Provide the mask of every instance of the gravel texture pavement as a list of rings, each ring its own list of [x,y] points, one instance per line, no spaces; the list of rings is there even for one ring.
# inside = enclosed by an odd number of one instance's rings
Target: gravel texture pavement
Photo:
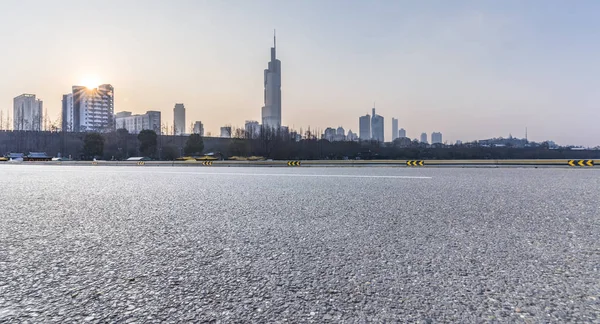
[[[0,165],[0,322],[15,323],[117,322],[122,323],[176,323],[187,322],[247,323],[286,322],[338,323],[395,322],[437,323],[514,322],[533,323],[600,322],[600,170],[590,169],[270,168],[89,167]]]

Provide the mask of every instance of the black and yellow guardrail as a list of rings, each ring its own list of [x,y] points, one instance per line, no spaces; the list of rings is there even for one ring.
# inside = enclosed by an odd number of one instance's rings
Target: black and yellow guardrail
[[[190,160],[168,161],[105,161],[101,160],[95,161],[45,161],[27,162],[27,164],[78,165],[110,166],[135,166],[139,165],[154,166],[214,166],[225,167],[242,166],[305,167],[361,167],[376,166],[399,167],[562,167],[569,168],[573,167],[583,169],[600,169],[600,160],[584,159],[523,159],[501,160],[492,159],[480,160],[301,160],[273,160],[251,161],[225,161],[199,160],[192,159]]]
[[[409,166],[424,166],[424,161],[422,160],[408,160],[407,162],[406,160],[406,165]]]
[[[588,166],[589,167],[594,166],[594,161],[592,160],[570,160],[566,163],[570,166],[575,167],[575,166],[582,167]]]

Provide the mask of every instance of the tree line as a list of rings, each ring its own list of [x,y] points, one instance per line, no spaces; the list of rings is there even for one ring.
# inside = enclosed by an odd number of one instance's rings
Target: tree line
[[[99,157],[114,160],[122,160],[131,157],[138,156],[161,160],[174,160],[182,154],[195,156],[201,155],[204,149],[204,145],[203,138],[198,134],[192,134],[188,136],[182,152],[178,152],[177,147],[170,145],[159,145],[158,134],[153,130],[143,130],[136,136],[137,140],[137,147],[131,144],[129,132],[125,129],[119,129],[112,133],[100,133],[96,132],[86,133],[83,142],[81,159],[91,159]]]
[[[246,134],[235,132],[233,138],[222,141],[219,145],[209,148],[225,157],[239,156],[243,157],[256,156],[278,160],[361,159],[452,160],[475,159],[595,159],[600,158],[600,150],[571,150],[567,148],[552,149],[542,143],[523,148],[511,147],[484,147],[470,143],[462,145],[427,145],[414,141],[404,141],[400,139],[390,143],[382,143],[374,141],[345,141],[333,142],[313,137],[299,140],[294,133],[272,129],[263,129],[252,138]],[[80,159],[91,159],[95,157],[120,160],[135,156],[141,156],[159,160],[173,160],[181,156],[198,156],[205,153],[204,138],[197,133],[185,137],[185,144],[180,146],[162,142],[161,137],[152,130],[144,130],[135,137],[135,143],[131,140],[133,136],[123,128],[110,133],[86,133],[83,142]]]

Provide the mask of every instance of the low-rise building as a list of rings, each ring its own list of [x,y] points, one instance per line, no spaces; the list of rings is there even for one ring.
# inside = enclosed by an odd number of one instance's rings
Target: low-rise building
[[[257,121],[247,120],[245,123],[245,133],[247,138],[254,139],[259,137],[260,133],[260,125]]]
[[[231,138],[231,126],[225,126],[220,128],[220,137],[225,138]]]
[[[116,119],[116,129],[127,129],[129,133],[133,134],[137,134],[146,129],[150,130],[154,130],[157,134],[161,134],[161,111],[148,111],[144,114],[139,114],[133,115],[131,112],[125,111],[116,114],[115,121]]]

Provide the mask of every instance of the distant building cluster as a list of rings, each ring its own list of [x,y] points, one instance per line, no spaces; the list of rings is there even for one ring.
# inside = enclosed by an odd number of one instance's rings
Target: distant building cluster
[[[527,138],[521,139],[514,137],[510,134],[508,138],[501,138],[503,137],[498,138],[486,139],[477,141],[477,145],[485,147],[513,147],[520,148],[527,147],[529,143]],[[553,141],[548,142],[552,144],[551,147],[555,145]]]
[[[359,117],[359,139],[365,141],[370,141],[385,142],[384,133],[384,117],[376,114],[375,107],[372,110],[372,115],[367,114],[363,116]],[[407,136],[407,131],[403,128],[399,128],[399,120],[395,118],[392,118],[392,142],[400,141],[403,146],[407,146],[412,142]],[[431,135],[431,144],[443,144],[442,135],[440,132],[433,132]],[[420,139],[416,139],[414,140],[422,144],[429,145],[428,136],[425,132],[421,134]]]
[[[359,139],[358,138],[357,134],[352,132],[352,130],[349,130],[347,134],[346,133],[344,128],[340,126],[336,128],[334,128],[330,127],[326,128],[324,132],[321,136],[321,138],[330,141],[356,141]]]
[[[114,87],[110,84],[102,84],[96,88],[74,85],[69,93],[62,95],[61,122],[56,122],[52,130],[60,129],[64,132],[109,132],[118,129],[126,129],[129,133],[136,134],[144,130],[153,130],[158,134],[185,135],[192,133],[205,136],[205,125],[200,121],[195,121],[186,126],[186,106],[182,103],[175,103],[173,109],[173,119],[172,128],[164,127],[160,110],[150,110],[143,114],[134,114],[128,110],[115,113]],[[346,131],[343,126],[326,128],[322,134],[315,134],[309,131],[305,135],[300,132],[290,131],[287,126],[282,125],[281,63],[276,54],[276,38],[274,33],[273,45],[270,49],[270,59],[264,72],[264,91],[260,122],[255,120],[246,120],[243,129],[233,129],[228,125],[220,127],[219,137],[242,137],[252,139],[260,138],[262,130],[276,131],[285,134],[298,141],[304,138],[314,139],[319,137],[329,141],[366,141],[385,142],[385,118],[377,114],[374,106],[370,113],[359,117],[358,134],[350,130]],[[35,94],[22,94],[13,99],[13,118],[11,123],[7,117],[5,124],[0,111],[0,130],[12,124],[13,131],[40,131],[50,129],[44,123],[43,101],[37,98]],[[391,142],[402,147],[412,145],[431,145],[435,146],[444,145],[442,132],[432,132],[430,138],[425,131],[418,137],[409,138],[405,128],[401,128],[399,119],[391,117]],[[472,145],[502,147],[527,147],[529,143],[526,134],[524,139],[510,137],[488,139],[465,144],[461,141],[456,141],[456,145]],[[554,142],[548,141],[544,144],[551,148],[559,147]]]
[[[175,103],[173,110],[173,119],[172,128],[163,128],[161,111],[151,110],[143,114],[135,114],[129,111],[122,111],[115,113],[114,88],[109,84],[103,84],[94,89],[83,86],[73,86],[70,93],[63,95],[62,102],[62,132],[109,132],[118,129],[126,129],[129,133],[137,134],[144,130],[152,130],[159,134],[184,135],[191,133],[205,135],[205,126],[200,120],[186,125],[186,108],[184,103]],[[219,136],[225,138],[242,136],[251,139],[259,138],[262,130],[266,129],[289,135],[296,140],[303,139],[303,134],[293,131],[282,125],[281,63],[276,54],[276,37],[274,33],[273,44],[270,50],[270,59],[264,72],[264,103],[261,109],[261,123],[254,120],[247,120],[242,130],[233,130],[231,126],[221,126]],[[359,117],[359,132],[355,133],[340,126],[336,128],[328,127],[320,137],[330,141],[359,141],[357,140],[385,142],[384,117],[376,113],[376,109],[372,107],[372,114]],[[43,116],[43,102],[33,94],[24,94],[14,98],[13,130],[38,131],[42,130]],[[399,129],[399,120],[392,117],[392,141],[406,137],[406,132],[403,128]],[[441,133],[433,133],[431,143],[441,143]],[[312,132],[307,132],[307,138],[317,138]],[[420,142],[427,143],[426,135]]]

